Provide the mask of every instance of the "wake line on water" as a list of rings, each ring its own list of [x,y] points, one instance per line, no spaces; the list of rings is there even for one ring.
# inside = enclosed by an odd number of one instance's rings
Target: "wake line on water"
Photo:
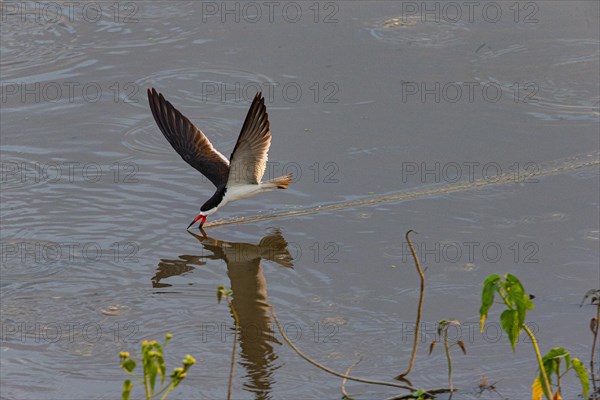
[[[203,227],[213,227],[242,224],[272,219],[306,215],[340,210],[377,204],[424,198],[445,194],[474,190],[512,183],[517,183],[534,180],[542,177],[560,174],[591,167],[600,166],[600,153],[584,154],[547,162],[540,165],[538,170],[526,177],[521,177],[515,180],[514,173],[508,173],[489,179],[483,178],[468,182],[458,182],[445,185],[392,193],[383,195],[366,197],[361,199],[331,203],[302,209],[275,211],[269,214],[264,214],[245,217],[237,217],[223,218],[206,223]]]

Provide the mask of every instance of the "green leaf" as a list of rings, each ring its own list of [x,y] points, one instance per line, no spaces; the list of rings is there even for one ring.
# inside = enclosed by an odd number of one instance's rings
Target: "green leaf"
[[[559,370],[558,367],[561,358],[568,352],[563,348],[552,348],[542,359],[542,363],[545,374],[548,379],[548,383],[552,386],[552,375],[557,374]],[[539,378],[542,387],[545,394],[548,399],[552,393],[552,389],[547,386],[541,369],[540,368]],[[560,395],[558,391],[556,393]]]
[[[505,287],[507,294],[510,299],[513,306],[518,307],[520,303],[524,308],[524,297],[529,297],[525,295],[525,290],[523,286],[517,277],[511,274],[506,274],[505,279],[506,280]]]
[[[419,389],[411,393],[411,396],[415,399],[421,399],[424,397],[421,397],[425,394],[425,390],[421,389]]]
[[[520,327],[524,324],[526,317],[526,311],[535,308],[533,303],[525,291],[523,286],[517,277],[511,274],[507,274],[505,288],[511,306],[518,311],[517,320]]]
[[[523,324],[519,324],[518,311],[516,310],[507,309],[501,314],[500,319],[503,328],[508,335],[511,346],[513,351],[517,350],[516,349],[516,342]]]
[[[495,292],[499,289],[500,276],[496,274],[492,274],[485,279],[482,290],[481,305],[479,312],[480,314],[480,330],[483,330],[483,325],[488,314],[488,312],[494,301],[494,296]]]
[[[540,374],[539,374],[537,379],[539,380],[542,391],[548,400],[549,399],[550,399],[552,394],[552,390],[546,384],[546,382],[540,370]],[[547,378],[551,386],[551,379],[550,375],[546,374]]]
[[[587,371],[585,367],[581,361],[577,358],[573,358],[572,363],[573,368],[578,376],[582,386],[583,394],[583,398],[586,399],[588,398],[589,388],[589,380]]]
[[[125,380],[123,385],[122,400],[129,400],[130,398],[131,388],[132,390],[133,385],[130,380]]]
[[[519,279],[515,276],[511,274],[506,274],[505,278],[506,282],[506,286],[505,288],[510,296],[515,298],[515,300],[523,301],[525,300],[520,298],[522,297],[529,299],[529,295],[526,295],[525,290],[522,284]]]
[[[542,359],[544,365],[547,372],[548,376],[557,372],[560,360],[564,358],[566,365],[566,369],[569,369],[571,365],[571,356],[569,352],[565,349],[561,347],[557,347],[550,350]],[[546,363],[551,364],[550,369],[546,368]]]
[[[149,374],[148,372],[149,381],[152,392],[153,393],[155,392],[154,391],[158,370],[157,366],[155,362],[151,362],[149,365]]]
[[[158,374],[159,362],[159,358],[162,357],[162,353],[160,345],[153,340],[145,349],[144,358],[144,377],[147,376],[153,393],[154,393],[154,388],[156,384],[156,377]]]
[[[173,336],[171,334],[167,334],[162,345],[155,341],[144,340],[141,344],[141,349],[142,359],[137,361],[143,365],[143,379],[138,378],[144,386],[150,389],[150,397],[155,397],[168,390],[167,394],[186,377],[186,371],[197,361],[191,356],[187,354],[183,361],[184,368],[176,368],[171,376],[171,381],[169,385],[164,387],[157,393],[155,392],[157,377],[160,373],[161,379],[161,383],[164,384],[167,372],[167,368],[163,353],[163,348]],[[129,358],[129,353],[121,351],[120,356],[121,367],[130,373],[136,367],[136,362]],[[130,381],[124,382],[123,400],[129,400],[132,385]]]
[[[126,370],[128,372],[132,372],[136,367],[136,362],[131,359],[127,359],[121,364],[122,368]]]
[[[158,371],[161,377],[161,384],[164,383],[166,372],[167,366],[166,368],[166,363],[161,353],[158,357],[157,360],[158,367]]]

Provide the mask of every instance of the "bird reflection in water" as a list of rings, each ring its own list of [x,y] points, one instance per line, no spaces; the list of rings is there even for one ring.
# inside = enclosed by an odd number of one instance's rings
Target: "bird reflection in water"
[[[279,230],[272,230],[256,244],[218,240],[210,237],[202,230],[202,235],[189,232],[199,241],[206,252],[199,256],[183,255],[177,260],[161,260],[156,273],[152,279],[153,287],[158,288],[170,286],[159,282],[164,279],[191,271],[197,266],[205,265],[207,260],[222,260],[226,263],[233,298],[232,303],[238,315],[239,324],[240,364],[246,371],[248,380],[244,382],[244,389],[254,393],[256,399],[269,399],[271,388],[274,382],[272,374],[279,367],[273,364],[277,358],[273,346],[282,344],[275,338],[273,323],[270,316],[270,306],[268,302],[267,287],[261,264],[263,260],[271,261],[283,267],[293,267],[293,258],[288,249],[288,244]]]

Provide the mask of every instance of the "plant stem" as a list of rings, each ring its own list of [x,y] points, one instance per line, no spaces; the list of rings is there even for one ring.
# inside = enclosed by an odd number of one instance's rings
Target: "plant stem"
[[[161,398],[161,400],[165,400],[169,393],[175,388],[174,385],[171,384],[168,390]]]
[[[159,392],[155,393],[154,393],[153,397],[157,397],[159,396],[168,389],[173,390],[169,388],[171,388],[172,384],[169,384],[169,386],[164,386]],[[165,396],[164,396],[160,399],[164,399]]]
[[[345,387],[347,380],[347,378],[344,378],[342,382],[341,390],[343,398],[344,399],[351,399],[348,395],[346,390]],[[345,375],[349,375],[350,372],[352,368],[353,368],[357,365],[362,361],[362,357],[361,356],[358,360],[347,369]]]
[[[406,371],[396,377],[395,379],[400,379],[404,377],[410,373],[413,368],[417,350],[419,342],[419,329],[421,321],[423,298],[424,300],[424,292],[425,278],[418,258],[411,241],[409,235],[409,234],[414,231],[410,230],[406,233],[405,237],[411,251],[416,268],[418,273],[420,277],[420,293],[417,316],[413,346],[410,362],[408,367]]]
[[[239,318],[236,310],[231,300],[228,297],[228,303],[232,312],[234,318],[235,324],[234,340],[232,354],[230,369],[229,381],[228,386],[228,394],[227,399],[230,400],[231,398],[233,382],[235,362],[236,351],[237,341],[239,326]]]
[[[511,305],[508,300],[505,293],[501,290],[498,290],[498,293],[503,300],[505,305],[510,308],[512,308]]]
[[[537,340],[526,324],[521,325],[530,338],[535,351],[540,371],[540,374],[543,378],[545,385],[542,385],[542,387],[544,394],[548,400],[552,399],[550,383],[544,367],[541,354],[539,348]]]
[[[561,380],[560,369],[560,358],[557,363],[557,372],[556,370],[557,378],[557,391],[561,397],[562,399],[561,387],[560,378]]]
[[[146,396],[146,400],[150,400],[151,399],[149,381],[145,370],[144,373],[144,383]]]
[[[450,398],[452,398],[453,392],[452,374],[452,370],[451,357],[448,344],[447,327],[447,325],[444,330],[444,344],[447,361],[448,367],[448,378],[450,390]]]
[[[595,351],[598,335],[600,328],[600,299],[598,299],[597,311],[596,320],[596,324],[595,329],[593,333],[594,334],[591,352],[590,366],[591,372],[591,377],[594,390],[595,392],[597,389],[595,376],[594,365],[594,361]],[[599,359],[600,361],[600,356]]]
[[[131,372],[127,371],[125,372],[130,376],[134,377],[141,385],[145,385],[144,380],[143,380],[138,376]],[[139,363],[139,360],[138,361]]]
[[[271,314],[277,326],[280,333],[287,344],[302,358],[320,369],[333,375],[350,380],[365,383],[395,387],[412,391],[416,391],[417,389],[411,386],[404,385],[391,382],[379,381],[361,378],[339,373],[313,360],[304,354],[286,335],[272,305],[270,308]]]

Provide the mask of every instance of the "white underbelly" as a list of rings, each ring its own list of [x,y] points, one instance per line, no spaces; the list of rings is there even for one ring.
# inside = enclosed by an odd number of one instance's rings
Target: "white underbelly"
[[[225,195],[223,199],[223,205],[226,203],[250,197],[262,191],[261,185],[238,185],[227,188]]]

